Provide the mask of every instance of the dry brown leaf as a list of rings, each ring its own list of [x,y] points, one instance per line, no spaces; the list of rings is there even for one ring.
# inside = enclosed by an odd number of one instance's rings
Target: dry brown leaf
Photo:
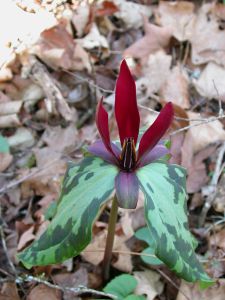
[[[17,114],[10,114],[12,115],[0,116],[0,128],[6,128],[17,127],[21,126],[21,124]]]
[[[104,252],[99,251],[99,249],[104,249],[106,240],[107,233],[106,230],[102,230],[99,234],[95,235],[91,242],[85,249],[81,254],[81,255],[84,259],[92,264],[96,265],[96,266],[100,264],[100,263],[103,259],[104,255]]]
[[[224,101],[225,101],[225,86],[224,82],[225,74],[225,69],[222,67],[212,62],[207,64],[207,65],[202,72],[198,80],[194,80],[193,82],[195,86],[195,87],[199,94],[210,99],[214,98],[216,99],[220,99]]]
[[[190,193],[194,193],[199,191],[209,180],[209,178],[207,174],[206,166],[204,162],[204,160],[212,155],[215,151],[217,147],[216,145],[212,145],[205,148],[200,151],[195,155],[194,156],[193,147],[193,138],[190,132],[189,131],[186,135],[185,140],[182,147],[182,160],[181,164],[186,168],[187,168],[187,192]]]
[[[64,24],[60,24],[53,27],[42,32],[41,37],[38,43],[34,47],[32,52],[39,56],[46,63],[54,68],[58,68],[59,67],[67,69],[71,68],[73,62],[74,50],[76,45],[71,35],[66,29]]]
[[[159,51],[154,54],[150,55],[147,61],[147,62],[143,68],[143,77],[137,80],[136,84],[137,94],[138,95],[140,95],[144,94],[145,95],[141,97],[146,99],[154,93],[159,91],[162,87],[168,78],[170,74],[170,67],[172,58],[170,55],[166,55],[163,51]],[[140,99],[139,96],[138,99]]]
[[[213,285],[213,286],[203,290],[200,289],[198,283],[193,284],[182,281],[182,283],[180,287],[180,290],[176,299],[177,300],[187,300],[187,298],[193,300],[224,300],[225,288],[225,280],[223,279],[219,279],[218,281],[218,285]]]
[[[138,284],[135,290],[135,294],[140,295],[145,295],[147,296],[147,300],[151,300],[155,299],[156,296],[161,294],[163,290],[164,285],[160,280],[160,275],[157,273],[153,271],[149,270],[145,270],[144,272],[134,272],[134,277],[137,279],[138,283]]]
[[[83,3],[83,5],[78,5],[78,6],[74,12],[74,13],[71,20],[77,32],[77,36],[80,37],[87,31],[87,26],[89,22],[90,18],[90,5],[87,3]]]
[[[113,249],[116,251],[120,251],[125,253],[118,254],[118,256],[117,261],[112,264],[115,268],[119,269],[120,271],[129,273],[132,272],[133,267],[132,263],[132,259],[130,253],[129,255],[130,250],[126,245],[125,243],[127,239],[127,237],[123,235],[124,236],[116,236],[114,241],[114,245]]]
[[[82,267],[80,267],[76,272],[72,273],[61,273],[53,276],[55,283],[61,286],[66,287],[76,288],[77,287],[80,285],[84,286],[88,286],[88,274],[86,269]],[[75,297],[74,293],[68,291],[64,293],[63,298],[65,300],[69,300],[73,299],[74,300],[78,300],[82,298],[78,297]]]
[[[27,244],[35,239],[35,235],[33,234],[34,230],[34,225],[32,225],[31,227],[22,234],[19,240],[17,248],[18,251],[22,250]]]
[[[159,50],[161,50],[167,47],[169,43],[170,39],[172,35],[172,29],[169,27],[160,27],[153,24],[149,23],[147,18],[145,18],[144,21],[144,27],[145,33],[144,37],[138,40],[128,48],[125,50],[123,55],[141,59],[143,66],[147,60],[149,55],[154,53]]]
[[[99,249],[104,249],[105,247],[106,238],[107,234],[107,230],[102,230],[99,234],[95,235],[92,241],[85,249],[81,254],[84,259],[89,262],[95,265],[98,265],[102,261],[104,256],[104,252],[103,251],[99,251]],[[133,267],[132,264],[131,257],[132,256],[127,253],[123,254],[114,254],[118,257],[117,259],[113,264],[114,267],[124,272],[131,272]],[[127,237],[123,235],[121,236],[116,235],[114,241],[114,243],[113,250],[117,251],[128,252],[130,251],[128,247],[125,244]]]
[[[6,67],[4,67],[0,69],[0,82],[3,82],[11,80],[13,77],[13,75],[11,69]]]
[[[224,254],[225,248],[225,229],[220,230],[219,232],[215,233],[210,237],[209,242],[210,246],[213,247],[220,248],[223,252]]]
[[[60,300],[62,299],[61,294],[62,294],[61,291],[51,288],[43,284],[39,284],[31,290],[27,297],[27,300],[35,300],[39,299],[44,300]]]
[[[13,282],[6,282],[5,284],[4,282],[0,293],[0,300],[20,300],[20,297],[19,297],[16,284]]]
[[[74,124],[70,124],[67,128],[63,128],[60,126],[51,127],[51,126],[47,127],[42,137],[42,139],[48,146],[50,148],[54,151],[64,153],[62,152],[69,149],[72,147],[74,147],[79,140],[78,137],[78,132]]]
[[[82,47],[86,49],[101,48],[101,52],[102,51],[105,49],[107,50],[109,47],[107,39],[106,40],[105,36],[101,35],[97,26],[94,22],[90,30],[90,31],[84,38],[75,40],[82,46]]]
[[[9,153],[1,153],[0,151],[0,172],[2,172],[6,170],[8,168],[11,163],[13,159],[13,156]]]
[[[152,15],[152,11],[150,7],[151,6],[142,5],[128,1],[120,0],[113,0],[114,4],[116,4],[119,9],[119,10],[115,15],[116,17],[124,22],[124,26],[128,29],[129,28],[138,28],[142,26],[143,24],[143,16],[145,16],[148,18]]]
[[[213,202],[213,206],[215,210],[215,211],[219,212],[224,213],[225,209],[225,174],[223,173],[219,182],[217,186],[217,192],[215,198]]]
[[[225,12],[225,8],[224,4],[215,3],[211,3],[205,4],[201,7],[193,25],[193,31],[191,36],[190,41],[192,45],[192,62],[195,64],[201,64],[212,61],[225,66],[225,30],[224,26]]]
[[[160,1],[156,15],[157,21],[161,26],[165,27],[170,26],[173,30],[173,35],[176,39],[180,41],[184,41],[189,39],[192,33],[193,21],[194,23],[195,17],[194,10],[195,8],[193,3],[185,1],[170,2]]]
[[[225,131],[222,124],[219,120],[215,120],[215,121],[203,124],[201,124],[201,120],[199,123],[202,125],[191,127],[189,130],[191,133],[193,140],[193,149],[194,153],[195,153],[201,150],[210,144],[213,143],[220,141],[224,141],[225,139]],[[202,117],[199,114],[191,112],[187,113],[191,119],[200,118]],[[190,121],[191,126],[192,125],[197,123],[198,122]]]
[[[184,109],[188,109],[190,106],[188,90],[188,82],[189,84],[188,76],[184,69],[183,70],[181,66],[175,66],[168,77],[167,81],[163,85],[161,91],[162,98],[167,101],[172,101],[173,103],[178,105]]]
[[[23,102],[19,100],[17,101],[4,102],[0,103],[0,115],[7,115],[20,113],[19,112],[22,106]]]

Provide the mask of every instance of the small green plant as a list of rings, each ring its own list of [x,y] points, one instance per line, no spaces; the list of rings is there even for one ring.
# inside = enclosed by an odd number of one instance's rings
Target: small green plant
[[[138,283],[137,282],[136,278],[131,275],[127,274],[123,274],[121,275],[116,277],[108,283],[104,289],[102,290],[105,292],[116,296],[118,300],[146,300],[146,297],[141,295],[135,295],[135,293],[134,293]]]
[[[153,252],[158,258],[179,276],[190,282],[201,281],[207,285],[212,282],[204,271],[195,254],[193,240],[188,228],[186,193],[186,170],[180,166],[168,163],[169,153],[168,144],[161,140],[173,120],[173,103],[167,103],[151,126],[143,133],[139,133],[140,118],[137,104],[135,83],[130,72],[125,60],[121,64],[119,76],[116,83],[115,102],[115,115],[118,127],[120,141],[111,142],[108,124],[108,115],[103,105],[103,98],[98,105],[96,115],[96,122],[101,138],[88,148],[88,153],[79,164],[69,163],[62,187],[61,193],[53,219],[44,234],[29,247],[19,254],[19,258],[26,267],[59,263],[78,254],[85,249],[91,239],[92,227],[100,209],[114,194],[108,228],[108,232],[103,263],[103,271],[105,280],[109,277],[109,269],[113,245],[118,206],[127,209],[132,209],[136,208],[139,192],[143,192],[145,199],[145,217],[149,235],[154,242]]]

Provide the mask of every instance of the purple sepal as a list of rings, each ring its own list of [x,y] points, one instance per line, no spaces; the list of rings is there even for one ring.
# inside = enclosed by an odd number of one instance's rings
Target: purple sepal
[[[115,181],[115,189],[119,207],[127,209],[135,209],[137,205],[139,190],[139,184],[138,179],[135,173],[133,172],[131,173],[120,171],[118,175],[116,176]]]
[[[92,154],[99,157],[108,162],[112,164],[118,164],[118,162],[116,158],[112,153],[107,150],[102,140],[98,140],[89,146],[87,150]],[[114,153],[119,158],[120,150],[115,144],[111,143],[111,146]]]
[[[154,148],[142,157],[141,158],[138,167],[142,167],[170,153],[168,149],[161,143],[163,142],[159,142]]]

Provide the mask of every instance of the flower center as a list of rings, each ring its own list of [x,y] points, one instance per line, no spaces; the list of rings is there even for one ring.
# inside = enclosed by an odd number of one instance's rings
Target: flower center
[[[120,161],[121,167],[125,170],[129,172],[130,171],[133,169],[136,163],[136,153],[134,141],[134,138],[130,137],[129,138],[125,138],[123,145],[122,150],[120,157]]]

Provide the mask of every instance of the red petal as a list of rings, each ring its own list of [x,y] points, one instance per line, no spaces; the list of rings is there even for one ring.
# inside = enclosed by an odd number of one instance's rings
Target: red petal
[[[116,157],[116,156],[113,151],[111,146],[109,130],[108,123],[108,114],[104,108],[102,102],[103,104],[103,96],[98,104],[96,112],[96,122],[98,130],[101,136],[103,142],[107,150],[111,153]]]
[[[138,160],[148,151],[150,151],[159,141],[166,132],[170,125],[173,119],[174,112],[173,110],[173,106],[171,102],[168,102],[161,111],[157,118],[144,134],[141,139],[138,152]]]
[[[139,130],[140,118],[138,109],[137,105],[136,94],[136,89],[134,80],[127,65],[124,59],[121,64],[119,75],[116,85],[115,100],[115,115],[118,127],[121,144],[123,146],[124,139],[130,137],[134,137],[135,146],[137,141]]]

